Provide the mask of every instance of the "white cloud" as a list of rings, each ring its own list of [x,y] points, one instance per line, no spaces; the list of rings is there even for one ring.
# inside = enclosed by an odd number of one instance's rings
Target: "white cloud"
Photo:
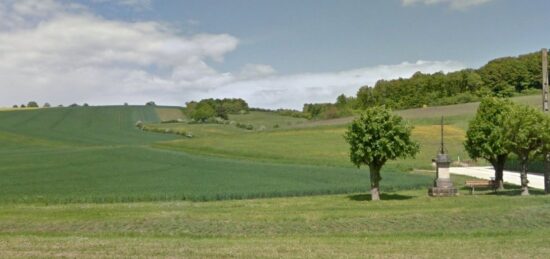
[[[185,36],[172,27],[156,22],[129,22],[110,20],[94,15],[86,7],[74,4],[64,5],[52,0],[31,1],[31,0],[0,2],[0,83],[0,105],[7,106],[32,101],[69,104],[73,102],[99,104],[144,103],[151,100],[164,104],[183,105],[186,101],[212,97],[243,97],[253,106],[272,108],[301,108],[303,103],[332,101],[341,93],[353,95],[361,85],[372,84],[377,80],[411,76],[416,71],[430,72],[458,70],[464,66],[455,62],[437,62],[423,61],[386,66],[369,67],[333,73],[319,73],[288,75],[279,75],[271,66],[263,64],[248,64],[236,73],[220,72],[210,66],[209,62],[223,62],[225,55],[237,49],[238,39],[228,34],[200,34]]]
[[[408,6],[416,4],[423,4],[427,5],[442,4],[447,4],[453,9],[464,10],[471,7],[481,5],[489,2],[494,0],[402,0],[402,2],[404,6]]]

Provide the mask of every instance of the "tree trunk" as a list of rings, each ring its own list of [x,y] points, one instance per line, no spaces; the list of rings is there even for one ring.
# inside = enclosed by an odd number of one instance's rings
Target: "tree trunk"
[[[522,166],[521,175],[521,185],[522,191],[521,195],[529,195],[528,184],[529,182],[527,178],[528,164],[528,160],[525,156],[521,161],[521,168]]]
[[[376,201],[380,200],[380,196],[379,183],[381,179],[380,172],[380,168],[379,168],[373,166],[369,167],[370,175],[371,195],[371,199],[372,201]]]
[[[493,165],[495,170],[495,181],[496,181],[498,185],[497,190],[500,191],[504,191],[503,174],[505,163],[507,159],[507,155],[499,155],[501,156],[497,156],[497,159]]]

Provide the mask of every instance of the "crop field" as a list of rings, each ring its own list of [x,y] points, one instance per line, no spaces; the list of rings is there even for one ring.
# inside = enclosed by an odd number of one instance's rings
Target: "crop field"
[[[184,118],[180,108],[140,106],[86,107],[1,111],[0,119],[0,257],[67,257],[90,258],[105,257],[266,258],[297,257],[301,258],[440,257],[442,252],[458,257],[478,257],[544,258],[549,252],[550,198],[533,189],[531,197],[520,197],[516,186],[507,186],[504,192],[481,191],[473,197],[466,188],[460,188],[460,197],[436,199],[427,196],[427,187],[432,184],[433,173],[415,169],[431,169],[431,160],[438,148],[441,110],[450,115],[445,118],[446,147],[454,159],[469,160],[461,146],[468,123],[474,114],[477,103],[451,106],[395,111],[414,124],[413,136],[421,145],[422,151],[416,158],[390,162],[382,172],[382,202],[369,202],[367,170],[354,168],[347,158],[347,146],[342,136],[351,118],[322,121],[310,121],[263,112],[229,116],[234,123],[253,124],[255,130],[245,130],[234,125],[210,124],[159,123]],[[176,129],[192,132],[193,138],[140,131],[135,125],[138,120],[154,127]],[[515,101],[537,105],[538,96],[516,98]],[[467,177],[453,176],[454,185],[462,187]]]
[[[184,139],[178,136],[143,132],[134,127],[136,121],[154,122],[159,120],[154,107],[80,107],[76,108],[59,108],[6,112],[0,113],[0,139],[2,143],[0,150],[0,202],[44,202],[49,203],[172,200],[211,200],[358,192],[368,190],[367,171],[349,167],[330,167],[303,164],[299,165],[236,160],[196,155],[151,147],[158,142]],[[405,174],[389,169],[385,185],[388,190],[410,189],[429,185],[430,177]],[[248,148],[252,153],[255,147]]]

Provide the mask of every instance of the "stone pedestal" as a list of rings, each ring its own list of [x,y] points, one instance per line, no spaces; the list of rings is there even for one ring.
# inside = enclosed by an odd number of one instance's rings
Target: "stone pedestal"
[[[434,187],[429,188],[428,194],[431,196],[439,196],[437,197],[446,196],[454,196],[458,195],[458,190],[453,185],[450,178],[450,174],[449,170],[451,161],[447,154],[440,153],[437,157],[436,162],[436,178],[434,181]]]

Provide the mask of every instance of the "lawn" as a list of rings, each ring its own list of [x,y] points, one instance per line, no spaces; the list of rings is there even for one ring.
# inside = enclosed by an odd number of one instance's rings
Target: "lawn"
[[[454,198],[428,198],[424,190],[384,193],[382,198],[387,200],[375,203],[366,202],[367,196],[362,194],[339,195],[198,203],[194,202],[162,202],[101,204],[31,205],[20,204],[2,205],[0,212],[0,253],[7,257],[25,256],[34,257],[64,256],[71,257],[147,257],[154,256],[196,258],[209,257],[265,258],[288,257],[313,258],[358,257],[441,257],[442,252],[455,258],[471,257],[544,258],[549,254],[550,200],[547,196],[536,195],[528,197],[501,195],[464,195]]]

